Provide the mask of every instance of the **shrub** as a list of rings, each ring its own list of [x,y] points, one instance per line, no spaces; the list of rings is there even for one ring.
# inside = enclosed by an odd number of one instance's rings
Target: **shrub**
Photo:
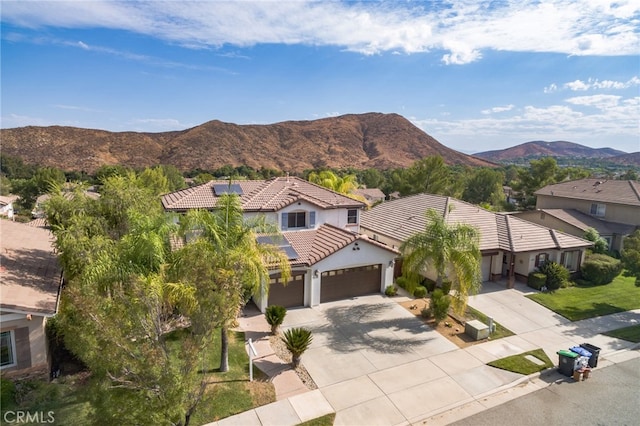
[[[602,254],[594,254],[587,257],[582,266],[582,275],[583,279],[595,285],[601,285],[609,283],[622,272],[623,267],[621,261],[612,257]]]
[[[294,368],[298,367],[300,363],[300,359],[302,355],[309,347],[313,340],[312,333],[309,329],[303,328],[292,328],[284,332],[282,339],[292,355],[292,364]]]
[[[422,318],[429,319],[432,315],[431,309],[425,307],[421,310],[421,314]]]
[[[276,305],[271,305],[266,308],[265,315],[266,320],[271,327],[272,334],[276,334],[278,328],[283,322],[286,316],[286,308],[282,306]]]
[[[553,261],[548,261],[539,267],[539,271],[547,276],[546,287],[550,290],[556,290],[567,285],[564,283],[569,280],[570,273],[565,267]]]
[[[544,274],[540,272],[531,272],[528,276],[527,284],[528,286],[537,290],[541,290],[546,284],[547,276]]]
[[[15,396],[16,390],[14,382],[10,380],[4,378],[0,378],[0,405],[4,408],[13,406],[15,403]]]
[[[451,299],[449,295],[444,294],[441,289],[435,289],[432,293],[430,297],[430,309],[434,317],[435,323],[437,325],[443,320],[447,317],[449,309],[451,303]]]
[[[452,285],[452,282],[448,280],[444,280],[442,283],[442,292],[446,295],[450,293]]]
[[[389,297],[392,297],[396,295],[397,293],[397,289],[395,286],[391,285],[385,289],[385,295]]]
[[[417,288],[418,284],[418,280],[413,277],[401,276],[396,279],[396,284],[411,294],[413,294],[414,290]]]
[[[420,285],[416,287],[413,293],[414,297],[419,298],[423,298],[427,295],[427,291],[426,287]]]

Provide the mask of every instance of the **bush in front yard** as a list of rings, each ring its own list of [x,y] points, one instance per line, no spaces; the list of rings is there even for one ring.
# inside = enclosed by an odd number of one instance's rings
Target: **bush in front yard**
[[[389,297],[392,297],[396,295],[397,293],[397,289],[393,284],[385,289],[385,295]]]
[[[420,285],[416,287],[413,293],[414,297],[419,298],[423,298],[427,295],[427,291],[426,287]]]
[[[590,283],[594,285],[599,285],[608,284],[612,282],[614,278],[618,276],[622,271],[623,267],[621,261],[612,257],[602,254],[594,254],[587,257],[582,266],[582,278]]]
[[[550,290],[556,290],[562,287],[566,287],[570,276],[568,269],[554,261],[548,261],[539,267],[539,271],[547,276],[546,287]]]
[[[408,277],[403,275],[403,276],[398,277],[396,280],[396,284],[400,287],[404,289],[412,295],[419,284],[419,283],[417,279],[413,277]]]
[[[448,280],[444,280],[442,283],[442,291],[445,295],[450,293],[452,286],[452,282]]]
[[[537,290],[541,290],[546,284],[547,276],[544,274],[540,272],[531,272],[528,276],[527,284],[528,286]]]
[[[451,303],[451,299],[449,295],[444,294],[441,289],[436,289],[431,293],[430,300],[430,309],[434,317],[435,323],[437,325],[443,320],[447,317],[449,309]]]

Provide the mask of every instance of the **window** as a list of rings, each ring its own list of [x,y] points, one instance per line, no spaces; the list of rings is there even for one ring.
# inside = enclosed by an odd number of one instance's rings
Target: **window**
[[[590,214],[592,215],[600,217],[604,217],[605,216],[606,206],[605,204],[601,204],[593,203],[592,205],[591,203]]]
[[[541,253],[537,255],[535,261],[535,267],[538,267],[544,264],[549,258],[548,254],[546,253]]]
[[[347,223],[350,224],[357,224],[357,222],[358,214],[357,209],[349,209],[347,213]]]
[[[306,228],[306,212],[289,212],[288,217],[287,228]]]
[[[16,365],[15,354],[15,343],[12,331],[5,331],[1,333],[0,340],[0,354],[1,362],[0,367],[10,367]]]
[[[569,271],[573,272],[578,269],[578,261],[581,253],[577,250],[574,251],[568,251],[563,253],[561,257],[561,264],[566,267]]]

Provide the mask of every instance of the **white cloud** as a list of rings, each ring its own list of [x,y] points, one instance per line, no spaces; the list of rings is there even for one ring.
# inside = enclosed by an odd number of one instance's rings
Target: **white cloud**
[[[577,79],[571,82],[564,83],[561,87],[572,91],[603,90],[621,90],[640,85],[640,79],[638,76],[634,76],[626,81],[602,80],[595,78],[590,78],[585,81]],[[555,83],[552,84],[544,88],[544,93],[552,93],[558,91],[560,87]]]
[[[171,130],[180,130],[195,126],[193,124],[187,124],[181,123],[178,119],[168,118],[161,119],[155,118],[139,118],[131,121],[130,123],[135,131],[155,132],[159,132]]]
[[[595,107],[601,109],[605,109],[618,106],[619,102],[622,97],[614,95],[606,95],[603,94],[599,95],[585,96],[575,97],[569,98],[564,101],[576,105],[588,106]]]
[[[513,109],[514,105],[512,104],[508,104],[510,105],[503,106],[499,106],[493,107],[489,109],[482,110],[481,113],[487,115],[493,113],[497,113],[509,111]]]
[[[563,84],[565,85],[563,86],[573,91],[585,91],[589,89],[590,85],[587,84],[580,80],[575,80],[575,81]]]
[[[553,52],[571,55],[596,55],[609,56],[640,54],[637,31],[640,3],[633,0],[621,0],[614,3],[597,0],[565,0],[480,3],[475,0],[458,0],[449,2],[330,2],[308,1],[268,2],[176,2],[172,1],[132,2],[93,1],[89,2],[39,2],[36,8],[33,2],[3,2],[2,20],[27,27],[52,26],[68,28],[107,28],[125,30],[156,37],[192,48],[220,47],[225,45],[244,46],[266,43],[329,45],[368,55],[389,52],[417,53],[433,50],[444,50],[442,61],[447,64],[463,64],[479,60],[486,49],[520,52]]]
[[[552,83],[552,84],[548,86],[543,89],[544,93],[552,93],[557,91],[558,90],[558,86],[554,83]]]

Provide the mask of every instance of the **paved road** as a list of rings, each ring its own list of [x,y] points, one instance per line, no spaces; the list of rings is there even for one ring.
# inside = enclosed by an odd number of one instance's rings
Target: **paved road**
[[[636,425],[640,424],[640,357],[604,368],[596,368],[588,380],[581,382],[563,381],[464,419],[452,424],[458,426],[479,426],[486,425],[497,426],[502,425],[535,426],[542,425],[583,426]]]

